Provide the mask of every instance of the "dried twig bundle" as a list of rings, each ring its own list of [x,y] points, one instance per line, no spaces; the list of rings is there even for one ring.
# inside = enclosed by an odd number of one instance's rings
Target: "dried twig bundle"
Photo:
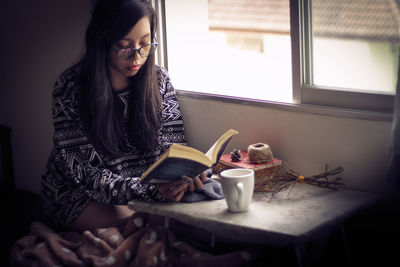
[[[280,167],[280,172],[272,174],[271,178],[267,184],[265,184],[263,192],[270,193],[272,194],[271,197],[282,190],[294,184],[299,183],[304,183],[313,185],[334,190],[339,190],[334,186],[343,185],[341,181],[342,177],[337,176],[345,170],[341,167],[338,167],[332,170],[328,170],[325,164],[325,171],[319,174],[307,177],[305,177],[293,170],[288,168],[286,163]],[[332,176],[332,178],[328,178]]]

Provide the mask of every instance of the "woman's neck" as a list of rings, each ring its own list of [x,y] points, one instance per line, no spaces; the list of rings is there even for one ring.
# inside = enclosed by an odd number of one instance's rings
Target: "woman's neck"
[[[125,90],[128,86],[128,80],[115,80],[117,81],[112,81],[112,84],[113,88],[116,92],[120,92]]]
[[[116,92],[124,91],[129,85],[129,81],[127,77],[123,75],[122,74],[111,67],[110,69],[111,75],[111,81],[113,88]]]

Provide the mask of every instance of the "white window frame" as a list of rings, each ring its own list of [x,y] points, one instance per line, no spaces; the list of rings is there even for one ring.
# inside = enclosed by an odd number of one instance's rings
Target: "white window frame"
[[[298,111],[309,113],[343,117],[347,117],[371,120],[386,121],[392,121],[394,95],[385,93],[375,93],[368,91],[334,88],[307,85],[312,79],[312,40],[311,17],[311,0],[290,0],[290,18],[292,53],[292,73],[293,103],[285,103],[236,97],[186,91],[176,89],[177,94],[189,97],[221,101],[224,102],[245,104],[249,105],[270,107],[287,110]],[[153,4],[158,15],[159,21],[159,29],[157,37],[160,43],[157,56],[157,63],[168,69],[167,38],[165,8],[165,0],[153,0]]]

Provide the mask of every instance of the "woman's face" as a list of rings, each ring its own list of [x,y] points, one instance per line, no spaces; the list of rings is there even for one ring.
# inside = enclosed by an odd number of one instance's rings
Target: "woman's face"
[[[113,45],[110,54],[110,58],[109,67],[111,76],[112,84],[115,90],[121,90],[125,89],[128,85],[128,78],[133,76],[137,74],[141,67],[146,63],[147,57],[143,57],[136,52],[132,55],[134,56],[130,59],[121,59],[119,55],[117,55],[122,53],[115,51],[124,48],[131,48],[138,49],[145,45],[151,44],[151,36],[150,21],[148,16],[145,16],[138,21],[133,27],[127,35]]]

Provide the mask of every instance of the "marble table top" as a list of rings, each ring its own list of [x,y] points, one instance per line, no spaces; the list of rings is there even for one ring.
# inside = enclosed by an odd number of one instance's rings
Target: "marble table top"
[[[271,199],[269,195],[258,192],[254,194],[252,203],[248,212],[234,213],[228,211],[225,200],[213,200],[194,203],[153,203],[138,201],[130,201],[128,206],[136,211],[165,216],[206,230],[223,237],[246,243],[273,245],[285,245],[289,243],[294,244],[312,239],[337,227],[356,212],[372,204],[379,199],[377,194],[341,189],[336,191],[305,184],[298,184],[293,187],[281,192]]]

